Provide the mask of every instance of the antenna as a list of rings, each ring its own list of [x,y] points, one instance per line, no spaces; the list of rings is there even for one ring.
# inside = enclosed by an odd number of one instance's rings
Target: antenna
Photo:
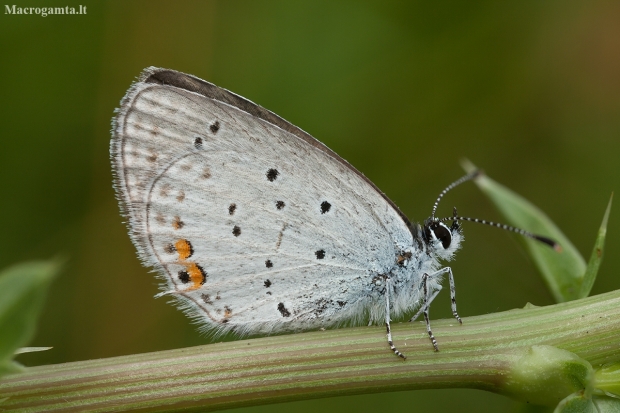
[[[562,247],[558,243],[547,237],[542,236],[534,234],[530,232],[511,226],[504,224],[474,218],[455,216],[452,217],[442,218],[438,221],[467,221],[491,226],[519,234],[523,236],[528,237],[548,245],[558,252],[562,252]]]
[[[433,206],[432,211],[431,218],[434,222],[436,220],[435,216],[436,210],[440,201],[446,193],[455,187],[463,183],[473,179],[482,174],[482,171],[478,169],[466,175],[455,181],[446,187],[440,194],[436,200]]]
[[[446,187],[440,194],[434,203],[431,216],[431,220],[435,222],[439,221],[443,222],[448,221],[467,221],[491,226],[519,234],[526,237],[533,239],[548,245],[558,252],[562,252],[562,247],[556,242],[550,238],[535,234],[516,227],[475,218],[463,217],[457,215],[456,208],[454,208],[454,216],[438,219],[435,216],[436,210],[440,201],[446,193],[455,187],[461,184],[477,177],[483,173],[482,171],[477,169],[455,181]]]

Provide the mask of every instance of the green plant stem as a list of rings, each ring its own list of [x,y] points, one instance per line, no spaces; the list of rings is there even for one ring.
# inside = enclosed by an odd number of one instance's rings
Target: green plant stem
[[[548,345],[569,351],[586,360],[596,369],[601,365],[620,361],[620,291],[546,307],[532,307],[464,319],[462,327],[452,320],[436,320],[431,323],[441,351],[433,352],[422,323],[393,325],[395,344],[409,357],[405,362],[389,352],[384,329],[377,327],[347,328],[221,343],[169,351],[29,368],[23,373],[6,376],[0,380],[0,398],[8,398],[0,407],[7,410],[18,409],[31,412],[48,411],[192,411],[201,412],[236,407],[341,395],[429,388],[473,388],[507,394],[505,385],[515,359],[533,345]]]

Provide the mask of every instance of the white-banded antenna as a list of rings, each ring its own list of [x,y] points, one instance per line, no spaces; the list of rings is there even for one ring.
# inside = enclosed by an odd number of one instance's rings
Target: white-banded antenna
[[[477,169],[455,181],[446,187],[440,194],[434,203],[431,216],[431,220],[435,222],[439,221],[443,222],[450,221],[467,221],[491,226],[519,234],[526,237],[533,239],[548,245],[560,253],[562,250],[561,246],[556,242],[550,238],[535,234],[513,226],[474,218],[464,217],[457,216],[456,209],[455,207],[453,216],[439,219],[434,217],[439,203],[445,194],[455,187],[463,183],[473,179],[482,174],[482,171]]]

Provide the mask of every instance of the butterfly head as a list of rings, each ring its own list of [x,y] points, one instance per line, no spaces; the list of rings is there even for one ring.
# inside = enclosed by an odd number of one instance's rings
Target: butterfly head
[[[440,219],[431,217],[427,219],[424,223],[422,231],[422,237],[428,248],[437,255],[438,258],[445,260],[450,260],[459,247],[463,239],[461,227],[460,223],[455,219],[450,226],[449,226]],[[454,213],[456,218],[456,207]]]
[[[422,231],[422,237],[430,251],[436,254],[439,259],[450,260],[454,254],[458,249],[463,238],[459,222],[462,221],[468,221],[492,226],[520,234],[548,245],[560,252],[562,249],[558,243],[548,237],[537,235],[521,229],[507,225],[479,219],[458,216],[456,208],[454,208],[452,217],[438,218],[435,215],[439,202],[448,191],[464,182],[474,179],[481,175],[481,171],[476,170],[464,176],[451,184],[442,191],[433,206],[431,217],[427,219],[424,223]],[[450,227],[445,223],[451,220],[452,223]]]

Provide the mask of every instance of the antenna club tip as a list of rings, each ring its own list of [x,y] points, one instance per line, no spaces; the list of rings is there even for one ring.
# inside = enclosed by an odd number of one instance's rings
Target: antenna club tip
[[[551,239],[546,237],[537,235],[533,235],[533,238],[537,240],[546,244],[558,252],[562,252],[562,248],[558,243]]]

